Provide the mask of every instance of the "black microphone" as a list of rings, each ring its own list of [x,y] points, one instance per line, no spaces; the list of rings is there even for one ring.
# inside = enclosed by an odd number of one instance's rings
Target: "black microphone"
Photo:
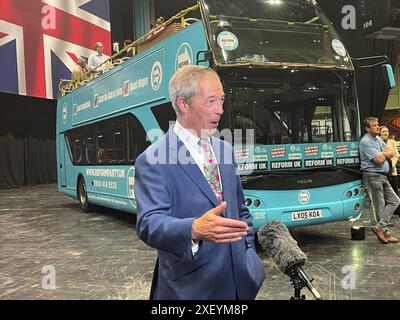
[[[308,258],[305,254],[298,246],[296,240],[293,239],[285,225],[277,221],[273,221],[265,225],[258,231],[258,241],[264,250],[269,258],[270,256],[278,268],[283,274],[289,276],[295,288],[301,290],[305,285],[313,295],[315,299],[320,300],[321,296],[311,283],[314,280],[310,278],[304,270],[303,267]]]

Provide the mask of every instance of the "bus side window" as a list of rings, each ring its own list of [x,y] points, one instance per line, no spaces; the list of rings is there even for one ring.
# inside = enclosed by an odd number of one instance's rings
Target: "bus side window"
[[[167,132],[172,124],[176,119],[176,115],[171,103],[170,102],[168,103],[157,106],[152,107],[151,110],[158,123],[161,130],[165,133]]]
[[[78,164],[82,163],[83,159],[83,150],[81,142],[78,139],[74,141],[74,144],[73,161],[77,163]]]
[[[142,125],[137,118],[130,114],[128,120],[129,144],[129,162],[134,163],[137,157],[150,145],[150,141],[147,139],[147,135]]]
[[[124,163],[125,161],[125,154],[123,150],[122,149],[114,148],[110,148],[106,149],[99,149],[98,152],[98,163],[101,164],[105,164]]]
[[[85,164],[87,163],[86,158],[87,160],[85,153],[86,152],[84,142],[82,137],[72,137],[72,162],[75,164]]]
[[[85,163],[90,164],[91,164],[95,163],[96,159],[95,147],[93,137],[90,136],[86,138],[85,145],[85,156],[86,160]]]
[[[145,150],[151,144],[146,139],[146,133],[140,122],[131,114],[120,116],[84,126],[72,129],[66,132],[66,135],[71,147],[71,159],[74,165],[94,165],[99,164],[103,165],[124,164],[133,163],[137,156]]]

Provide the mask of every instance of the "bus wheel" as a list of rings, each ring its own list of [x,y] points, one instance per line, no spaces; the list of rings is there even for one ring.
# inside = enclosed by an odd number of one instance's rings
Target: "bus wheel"
[[[86,187],[85,183],[84,178],[81,177],[79,180],[78,187],[78,199],[80,203],[80,206],[83,212],[89,212],[91,211],[93,207],[89,202],[87,194]]]

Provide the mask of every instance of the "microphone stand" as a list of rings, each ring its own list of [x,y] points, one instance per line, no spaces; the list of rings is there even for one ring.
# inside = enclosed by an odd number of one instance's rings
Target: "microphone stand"
[[[303,279],[300,278],[295,270],[295,268],[291,268],[289,272],[288,271],[288,276],[290,277],[292,284],[294,287],[294,294],[295,295],[291,296],[290,300],[306,300],[306,299],[305,295],[301,294],[301,290],[306,286],[305,280],[304,282]]]
[[[294,291],[294,296],[292,296],[290,300],[304,300],[306,299],[305,295],[302,295],[301,293],[301,289],[303,288],[296,288],[295,286]]]
[[[301,264],[297,264],[299,265],[293,265],[287,270],[287,274],[290,278],[293,286],[294,286],[294,296],[291,297],[291,300],[304,300],[306,299],[305,295],[301,295],[301,290],[305,287],[307,287],[318,301],[322,298],[321,297],[320,295],[311,284],[311,282],[315,279],[309,279],[309,277],[305,272]]]

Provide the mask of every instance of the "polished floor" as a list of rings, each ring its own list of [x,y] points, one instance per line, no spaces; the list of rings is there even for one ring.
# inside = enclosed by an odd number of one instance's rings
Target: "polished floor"
[[[0,299],[147,299],[157,252],[139,240],[135,232],[135,216],[103,208],[91,213],[81,213],[77,201],[57,192],[55,184],[0,191]],[[307,270],[314,279],[314,284],[324,299],[400,299],[400,244],[382,245],[369,229],[366,233],[366,241],[355,241],[350,238],[350,223],[342,222],[331,224],[295,229],[290,231],[308,257]],[[273,262],[260,251],[259,253],[266,265],[266,280],[256,299],[288,299],[294,294],[289,279],[278,271]],[[400,235],[400,219],[395,215],[393,231],[394,235]],[[369,220],[371,213],[368,207],[362,220]],[[303,289],[302,293],[312,299],[307,289]]]

